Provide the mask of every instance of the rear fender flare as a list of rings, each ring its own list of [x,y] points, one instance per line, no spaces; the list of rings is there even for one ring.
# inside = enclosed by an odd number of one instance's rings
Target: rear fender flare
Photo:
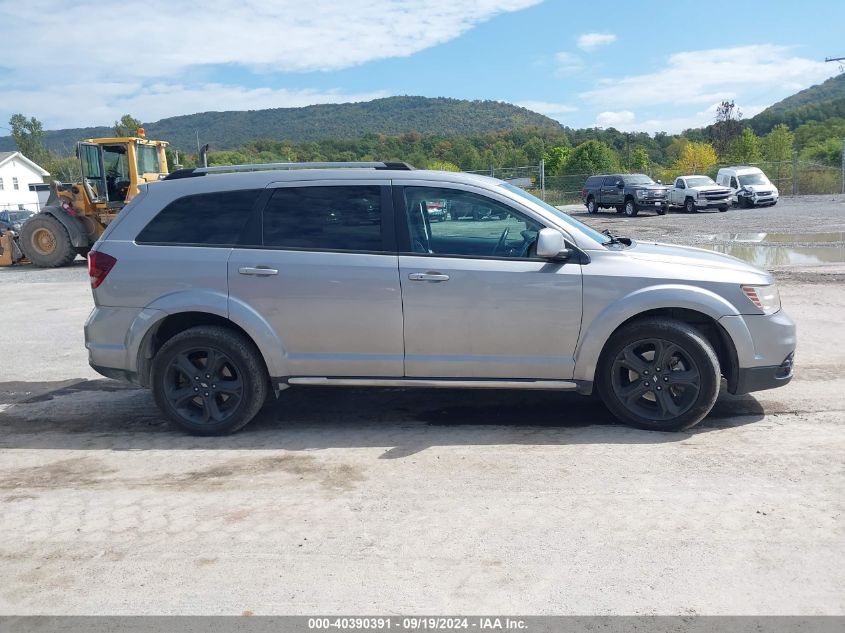
[[[287,366],[285,349],[272,327],[256,312],[243,303],[228,297],[226,293],[211,291],[199,291],[191,289],[162,296],[151,303],[139,313],[129,330],[127,342],[127,348],[131,361],[137,364],[138,374],[144,376],[145,353],[148,348],[149,336],[166,317],[181,313],[194,312],[209,314],[224,318],[241,328],[251,338],[261,354],[271,378],[287,376]]]
[[[574,379],[587,382],[593,382],[600,356],[609,338],[618,327],[633,317],[657,309],[677,308],[695,311],[710,317],[717,322],[724,316],[739,315],[737,309],[721,296],[703,288],[678,284],[667,284],[640,289],[626,295],[609,304],[586,326],[576,348]],[[750,334],[746,333],[748,340],[735,340],[744,338],[739,328],[733,328],[729,332],[738,353],[749,345],[753,346],[750,341]]]

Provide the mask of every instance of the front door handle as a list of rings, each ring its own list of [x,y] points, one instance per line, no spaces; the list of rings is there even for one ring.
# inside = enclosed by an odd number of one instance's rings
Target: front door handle
[[[449,280],[449,276],[445,274],[432,272],[428,272],[422,273],[418,272],[416,273],[410,273],[408,276],[409,280],[416,281],[422,281],[441,282]]]
[[[243,275],[260,276],[270,276],[278,274],[278,270],[274,269],[264,266],[259,266],[257,267],[243,267],[239,268],[238,272]]]

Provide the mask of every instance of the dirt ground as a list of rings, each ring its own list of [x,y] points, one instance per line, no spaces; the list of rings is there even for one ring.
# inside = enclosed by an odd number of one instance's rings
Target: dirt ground
[[[723,392],[711,416],[688,433],[652,433],[619,426],[597,401],[566,393],[295,389],[241,433],[227,438],[192,438],[163,422],[148,392],[98,377],[87,365],[81,326],[92,304],[83,261],[63,270],[0,269],[0,298],[6,325],[0,372],[0,614],[457,614],[845,614],[845,352],[845,264],[813,261],[805,258],[774,266],[785,309],[799,324],[796,378],[785,388],[735,398]],[[597,227],[634,237],[719,248],[734,245],[829,249],[834,260],[845,244],[826,235],[845,231],[845,196],[784,200],[771,209],[625,218],[608,213],[592,216],[573,208],[573,215]],[[783,236],[811,232],[816,238]]]

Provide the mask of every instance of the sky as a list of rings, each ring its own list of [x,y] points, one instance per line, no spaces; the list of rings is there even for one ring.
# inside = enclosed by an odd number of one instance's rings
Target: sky
[[[792,2],[744,0],[740,2],[574,2],[558,0],[287,0],[144,0],[109,5],[97,0],[0,0],[0,135],[8,134],[8,118],[17,111],[41,119],[46,129],[108,125],[127,112],[145,122],[203,111],[241,110],[369,100],[398,94],[506,101],[543,113],[570,127],[614,127],[623,131],[674,132],[711,123],[719,100],[733,99],[747,118],[780,99],[841,72],[839,64],[823,62],[826,56],[845,56],[845,2],[835,0]]]

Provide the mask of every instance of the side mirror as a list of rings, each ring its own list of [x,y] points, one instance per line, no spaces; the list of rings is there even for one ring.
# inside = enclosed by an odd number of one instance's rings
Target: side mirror
[[[569,257],[570,252],[565,246],[564,236],[559,231],[549,228],[544,228],[539,231],[537,239],[537,249],[536,247],[537,256],[544,259],[564,260]]]
[[[617,182],[617,188],[622,189],[624,188],[624,183],[620,181],[621,182]]]
[[[661,184],[662,186],[662,183],[663,185],[662,180],[658,179],[656,182],[658,183],[656,184]]]

